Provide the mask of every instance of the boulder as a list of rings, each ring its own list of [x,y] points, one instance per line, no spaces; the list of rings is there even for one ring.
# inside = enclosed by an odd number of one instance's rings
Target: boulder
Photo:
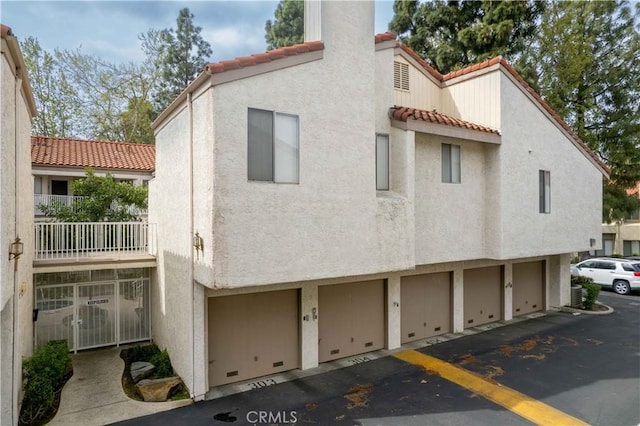
[[[145,402],[157,402],[166,401],[171,391],[176,387],[182,383],[180,377],[168,377],[170,378],[154,379],[155,380],[145,379],[140,381],[136,385],[142,396]]]
[[[154,373],[156,368],[153,364],[146,362],[132,362],[130,368],[130,372],[134,383],[138,383],[140,380],[145,379],[149,377]]]

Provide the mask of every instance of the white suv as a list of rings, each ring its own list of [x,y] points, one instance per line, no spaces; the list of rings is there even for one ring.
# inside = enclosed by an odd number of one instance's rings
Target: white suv
[[[575,265],[571,265],[571,274],[592,278],[596,284],[612,287],[613,291],[619,294],[628,294],[633,289],[640,289],[640,261],[612,258],[593,258],[581,262]]]

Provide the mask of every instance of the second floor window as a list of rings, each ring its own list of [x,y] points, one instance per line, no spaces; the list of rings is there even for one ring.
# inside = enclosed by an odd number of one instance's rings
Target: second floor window
[[[539,213],[550,213],[550,171],[539,170]]]
[[[460,145],[446,144],[442,144],[442,182],[447,183],[461,183],[461,149]]]
[[[385,134],[376,134],[376,190],[389,190],[389,136]]]
[[[248,179],[256,181],[266,181],[278,183],[299,183],[299,119],[297,115],[288,114],[272,111],[248,108]]]

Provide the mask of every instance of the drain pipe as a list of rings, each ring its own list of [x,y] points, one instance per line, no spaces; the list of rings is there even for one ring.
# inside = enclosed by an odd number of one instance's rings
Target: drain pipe
[[[13,279],[13,295],[12,354],[11,390],[12,394],[12,417],[17,414],[18,398],[18,394],[15,384],[16,375],[17,345],[17,328],[18,304],[19,294],[16,290],[17,286],[18,270],[18,266],[19,258],[14,258]],[[18,102],[19,92],[22,85],[22,78],[18,77],[15,79],[14,96],[14,215],[13,219],[14,223],[15,236],[17,237],[18,233],[18,211],[19,205],[18,201],[19,187],[19,175],[18,171],[19,163],[18,159],[19,155],[18,136]],[[20,371],[23,369],[20,365]]]
[[[190,267],[189,278],[191,302],[191,316],[192,324],[190,334],[192,350],[191,387],[190,398],[195,399],[195,288],[195,263],[193,243],[194,239],[194,175],[193,164],[194,160],[193,155],[193,106],[192,91],[187,94],[187,99],[189,118],[189,208],[190,247]]]

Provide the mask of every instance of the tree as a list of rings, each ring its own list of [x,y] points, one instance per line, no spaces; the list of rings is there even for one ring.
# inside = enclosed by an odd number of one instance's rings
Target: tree
[[[104,177],[96,176],[91,167],[85,170],[86,177],[72,182],[73,194],[84,198],[76,198],[71,206],[59,202],[48,205],[40,205],[39,207],[44,214],[61,222],[98,222],[102,221],[117,222],[140,220],[136,212],[147,207],[147,187],[141,186],[134,186],[125,182],[116,182],[109,173]]]
[[[395,0],[394,7],[395,15],[388,28],[398,34],[400,39],[443,74],[479,62],[488,58],[501,55],[511,61],[520,54],[537,27],[537,19],[545,4],[531,0],[515,1],[473,1],[469,0],[453,1],[438,0],[422,2],[415,0]]]
[[[304,40],[304,2],[301,0],[281,0],[275,11],[275,21],[267,20],[265,27],[265,38],[268,44],[267,49],[270,50],[302,43]]]
[[[627,2],[567,2],[557,1],[549,4],[543,16],[544,24],[521,59],[522,65],[533,71],[536,77],[536,85],[544,98],[611,169],[611,178],[603,187],[603,222],[613,222],[627,217],[639,206],[640,202],[628,196],[625,190],[635,185],[640,179],[640,79],[640,37],[636,24],[638,20],[638,8],[634,11]]]
[[[33,118],[32,130],[34,134],[52,137],[69,137],[78,133],[80,124],[78,119],[82,110],[76,89],[71,85],[63,68],[59,66],[59,59],[57,53],[52,54],[42,49],[37,39],[29,36],[21,44],[21,49],[23,53],[37,107],[37,115]]]
[[[194,16],[187,8],[182,8],[177,18],[177,30],[169,29],[160,31],[152,30],[148,31],[146,36],[140,36],[147,44],[142,47],[146,49],[148,55],[153,55],[163,59],[157,63],[161,68],[161,79],[159,83],[159,89],[154,97],[154,105],[156,113],[163,111],[195,78],[203,69],[212,52],[210,44],[201,37],[201,28],[193,24]]]

